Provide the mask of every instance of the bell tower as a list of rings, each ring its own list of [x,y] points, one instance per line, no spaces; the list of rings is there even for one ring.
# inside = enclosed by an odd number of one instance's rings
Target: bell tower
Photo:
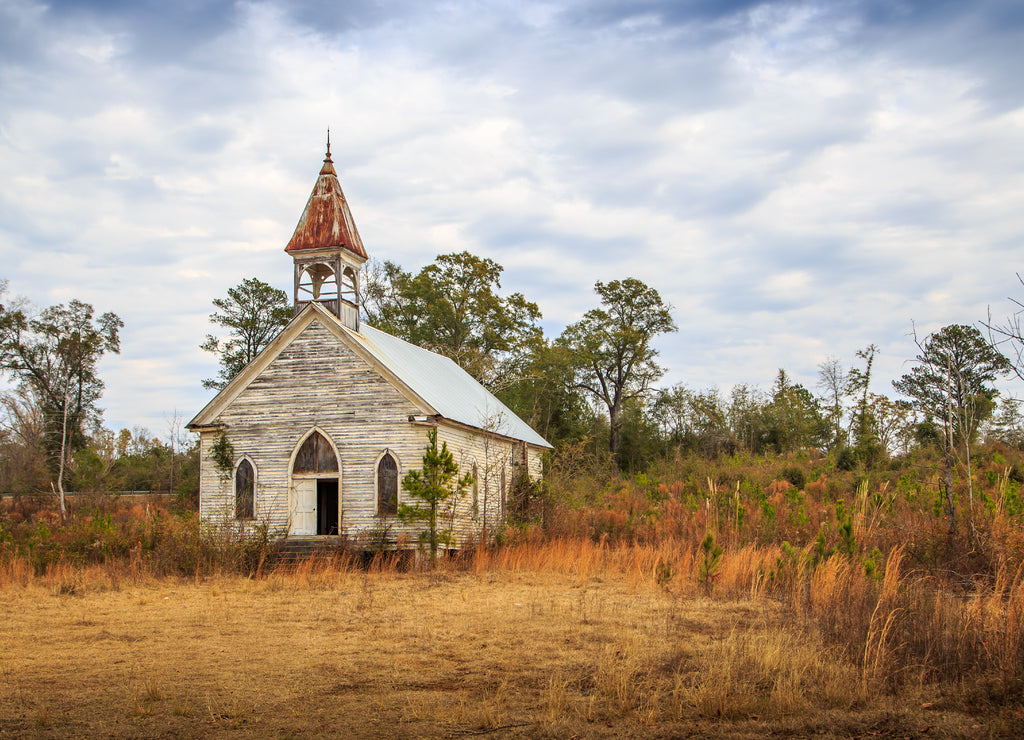
[[[360,269],[368,258],[338,179],[331,157],[329,131],[326,155],[317,180],[294,232],[285,250],[294,259],[294,305],[296,314],[311,302],[318,302],[350,329],[359,332],[360,286]]]

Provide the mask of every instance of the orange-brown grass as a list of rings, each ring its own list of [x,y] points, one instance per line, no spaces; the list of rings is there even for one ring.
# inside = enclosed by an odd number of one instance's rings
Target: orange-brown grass
[[[1012,706],[986,705],[984,714],[970,715],[957,681],[882,681],[906,671],[908,630],[919,616],[911,610],[928,585],[903,573],[893,558],[880,585],[836,558],[786,579],[767,575],[792,567],[793,554],[774,547],[726,551],[708,591],[697,583],[698,550],[682,542],[617,547],[585,540],[526,543],[443,561],[435,571],[409,571],[403,558],[383,555],[365,569],[346,556],[320,558],[265,571],[253,579],[227,573],[189,579],[158,577],[138,562],[79,567],[57,564],[40,575],[16,558],[5,561],[0,578],[0,735],[37,736],[459,736],[490,733],[523,737],[688,735],[758,737],[772,732],[829,737],[929,733],[968,736],[1024,729]],[[1007,572],[983,597],[944,604],[942,627],[975,656],[982,639],[992,671],[1020,675],[1021,574]],[[846,628],[863,633],[860,653],[829,637],[827,622],[851,595],[863,601]]]

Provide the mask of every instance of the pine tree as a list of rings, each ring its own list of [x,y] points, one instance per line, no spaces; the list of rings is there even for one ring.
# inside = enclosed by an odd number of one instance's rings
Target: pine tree
[[[458,477],[459,468],[445,441],[439,449],[437,442],[437,429],[428,430],[428,445],[423,456],[422,470],[412,470],[403,478],[402,487],[414,503],[401,502],[397,515],[402,522],[423,522],[427,526],[419,535],[420,542],[429,544],[431,566],[435,563],[439,544],[453,545],[452,531],[439,531],[438,520],[444,508],[456,506],[473,482],[471,474]]]

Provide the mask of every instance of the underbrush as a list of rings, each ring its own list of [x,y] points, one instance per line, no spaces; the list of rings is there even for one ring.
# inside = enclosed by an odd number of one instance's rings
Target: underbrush
[[[172,514],[160,508],[150,510],[137,505],[127,509],[109,505],[78,511],[63,524],[53,512],[43,511],[34,520],[7,516],[0,520],[0,565],[7,572],[31,573],[38,576],[55,569],[110,567],[115,570],[142,572],[154,576],[199,576],[222,572],[253,574],[259,571],[273,551],[273,544],[266,526],[256,526],[243,534],[231,529],[215,529],[203,524],[195,513]]]
[[[721,544],[737,549],[749,544],[812,550],[818,562],[837,552],[859,559],[869,568],[898,546],[913,568],[940,575],[971,590],[976,579],[993,581],[1001,564],[1024,564],[1024,453],[997,443],[980,448],[973,457],[970,480],[962,469],[954,479],[955,533],[944,515],[941,471],[937,461],[922,454],[912,460],[893,460],[888,466],[851,471],[838,469],[833,458],[812,451],[768,458],[742,454],[712,459],[691,455],[662,460],[640,475],[623,477],[610,465],[582,464],[573,456],[570,466],[556,458],[549,467],[545,508],[519,524],[521,531],[538,528],[546,538],[583,538],[614,543],[657,543],[667,540],[698,542],[710,531]]]

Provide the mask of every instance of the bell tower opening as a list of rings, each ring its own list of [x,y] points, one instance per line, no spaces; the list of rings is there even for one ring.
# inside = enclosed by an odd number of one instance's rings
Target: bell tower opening
[[[310,262],[306,260],[295,259],[296,281],[295,309],[296,314],[309,303],[313,301],[321,303],[334,315],[339,315],[337,303],[339,295],[337,264],[333,265],[318,261]]]

